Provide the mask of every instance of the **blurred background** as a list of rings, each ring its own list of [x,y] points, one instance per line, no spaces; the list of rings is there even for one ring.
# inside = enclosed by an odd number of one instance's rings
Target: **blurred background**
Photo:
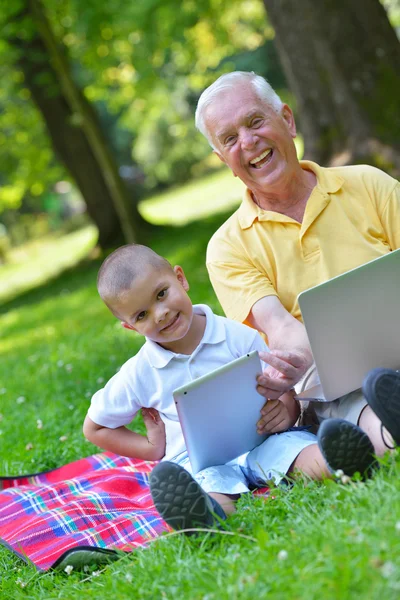
[[[300,134],[297,143],[299,155],[327,165],[365,162],[400,176],[400,0],[241,0],[138,0],[134,2],[87,0],[0,0],[0,38],[0,301],[5,301],[73,264],[95,248],[105,251],[127,241],[150,243],[168,225],[181,225],[219,211],[233,210],[240,201],[241,186],[212,154],[206,141],[194,128],[194,113],[199,94],[222,73],[234,70],[252,70],[266,77],[286,102],[294,109]]]

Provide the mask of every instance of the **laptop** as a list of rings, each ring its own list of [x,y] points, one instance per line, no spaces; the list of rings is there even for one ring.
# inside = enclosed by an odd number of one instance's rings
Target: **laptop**
[[[257,351],[253,351],[209,373],[194,380],[175,390],[173,394],[187,449],[193,472],[196,473],[209,466],[222,465],[252,449],[264,441],[268,435],[259,435],[256,430],[256,424],[260,417],[260,411],[266,401],[256,390],[256,376],[262,372],[262,365]]]
[[[320,384],[303,392],[296,396],[300,400],[332,401],[361,387],[364,378],[371,369],[378,367],[400,369],[400,250],[396,250],[303,292],[298,296],[298,300],[319,376]]]

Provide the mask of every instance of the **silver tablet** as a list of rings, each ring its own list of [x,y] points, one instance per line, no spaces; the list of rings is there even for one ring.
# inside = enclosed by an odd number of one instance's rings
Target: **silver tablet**
[[[175,390],[173,394],[192,468],[195,474],[206,467],[224,464],[259,445],[268,436],[257,434],[256,424],[260,417],[260,411],[266,400],[256,392],[256,376],[262,372],[261,362],[257,351],[253,351]]]

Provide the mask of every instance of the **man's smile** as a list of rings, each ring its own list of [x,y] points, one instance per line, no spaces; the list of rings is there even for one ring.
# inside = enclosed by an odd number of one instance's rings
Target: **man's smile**
[[[269,161],[272,156],[273,152],[274,151],[270,148],[263,152],[258,156],[249,161],[251,166],[254,168],[258,169],[260,168]]]

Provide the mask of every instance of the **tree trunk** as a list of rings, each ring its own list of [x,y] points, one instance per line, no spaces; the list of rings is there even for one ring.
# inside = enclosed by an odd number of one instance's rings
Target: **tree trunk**
[[[399,175],[400,169],[400,44],[379,0],[296,0],[264,0],[265,7],[276,34],[275,41],[282,65],[290,86],[296,97],[300,128],[305,140],[305,157],[327,164],[344,164],[352,162],[368,162]]]
[[[88,213],[98,228],[99,232],[99,243],[102,248],[112,247],[123,241],[136,241],[136,232],[135,225],[139,226],[142,220],[137,211],[136,204],[129,200],[124,184],[118,173],[118,169],[110,154],[95,113],[91,106],[72,79],[66,59],[53,38],[45,40],[43,32],[48,36],[52,33],[43,14],[38,12],[39,3],[34,0],[26,0],[24,8],[14,19],[21,24],[21,29],[26,27],[27,22],[32,22],[34,34],[19,36],[9,40],[19,51],[19,63],[24,73],[26,84],[45,121],[55,151],[70,173],[81,192],[87,206]],[[51,41],[55,44],[49,51],[49,45]]]

